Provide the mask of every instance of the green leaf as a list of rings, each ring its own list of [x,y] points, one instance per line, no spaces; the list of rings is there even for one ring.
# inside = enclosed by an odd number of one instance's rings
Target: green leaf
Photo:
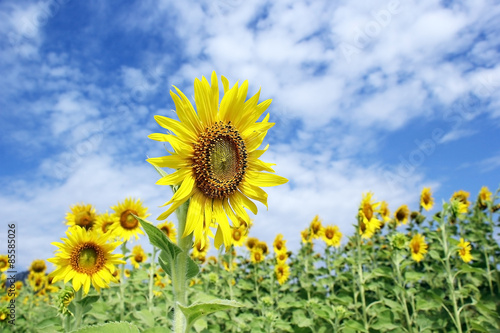
[[[167,333],[172,331],[169,328],[165,327],[152,327],[154,328],[149,328],[143,331],[143,333]]]
[[[155,320],[153,315],[148,310],[144,309],[143,310],[136,312],[134,312],[134,316],[140,320],[149,327],[153,327],[155,323]]]
[[[475,329],[473,330],[479,332],[484,332],[486,333],[491,332],[491,331],[485,328],[479,324],[475,322],[472,322],[471,324],[471,328]]]
[[[198,274],[200,270],[199,265],[196,263],[194,261],[191,257],[187,257],[187,265],[186,280],[188,280],[198,275]]]
[[[422,280],[424,276],[424,274],[419,272],[411,271],[407,271],[405,274],[405,281],[408,282],[414,282]]]
[[[166,274],[172,278],[171,267],[171,260],[165,251],[161,251],[160,255],[158,257],[158,261],[161,267],[165,272]]]
[[[83,308],[90,306],[94,303],[98,301],[100,297],[100,295],[90,295],[85,297],[79,301],[77,302],[80,303]]]
[[[349,321],[345,322],[345,327],[353,329],[357,331],[366,332],[365,328],[363,324],[357,321],[351,320],[347,320]]]
[[[109,333],[140,333],[137,327],[129,323],[125,322],[116,322],[114,323],[108,323],[100,325],[96,325],[85,327],[73,332],[76,333],[100,333],[104,332]]]
[[[187,323],[187,327],[191,327],[195,322],[198,319],[211,313],[218,311],[232,309],[230,308],[242,307],[243,305],[233,300],[225,300],[218,299],[202,303],[196,302],[188,306],[184,306],[178,303],[179,307],[184,314],[186,318]]]
[[[153,166],[158,173],[163,177],[168,176],[168,173],[167,173],[161,168],[154,165]]]
[[[164,251],[166,256],[171,260],[169,261],[175,260],[178,254],[182,251],[176,244],[172,243],[168,237],[160,230],[147,221],[142,219],[135,215],[133,215],[141,224],[148,236],[149,240],[152,245],[157,247]]]
[[[314,323],[311,319],[311,318],[306,317],[305,312],[302,310],[296,310],[293,312],[292,319],[292,323],[297,325],[299,327],[303,327],[301,328],[307,327],[311,327],[315,324]]]
[[[47,318],[38,323],[36,326],[39,329],[47,328],[55,325],[59,325],[61,323],[61,319],[58,317],[50,317],[52,318]]]

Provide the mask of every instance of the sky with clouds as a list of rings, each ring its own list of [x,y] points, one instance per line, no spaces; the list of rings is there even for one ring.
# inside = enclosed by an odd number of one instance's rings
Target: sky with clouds
[[[71,205],[81,202],[92,203],[100,213],[129,196],[141,198],[149,208],[152,222],[164,210],[158,207],[171,197],[170,187],[154,185],[159,176],[144,159],[165,154],[163,144],[147,139],[148,134],[161,131],[153,115],[176,117],[169,91],[174,84],[193,100],[193,79],[210,76],[213,69],[231,82],[249,80],[249,96],[261,89],[261,100],[272,99],[270,120],[276,123],[264,141],[271,146],[261,159],[275,163],[277,173],[291,180],[285,185],[269,189],[269,210],[260,205],[251,234],[269,242],[281,231],[292,250],[299,247],[300,233],[318,213],[325,224],[338,224],[344,233],[351,234],[362,193],[373,191],[376,200],[387,200],[392,211],[404,203],[417,210],[421,188],[431,186],[437,203],[448,199],[459,188],[470,192],[473,200],[484,184],[495,192],[500,182],[500,4],[494,0],[424,1],[403,0],[345,1],[260,0],[170,1],[152,0],[117,2],[69,0],[5,0],[0,3],[0,153],[0,206],[3,212],[2,237],[6,238],[7,223],[17,222],[18,266],[27,267],[33,259],[50,259],[56,247],[49,244],[65,235],[64,218]]]

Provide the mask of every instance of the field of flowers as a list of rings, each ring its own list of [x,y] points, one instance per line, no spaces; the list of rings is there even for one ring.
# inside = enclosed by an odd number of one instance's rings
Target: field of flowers
[[[327,225],[316,216],[303,230],[301,249],[294,253],[288,251],[282,235],[277,235],[273,244],[267,244],[252,237],[251,226],[232,229],[233,244],[228,251],[219,251],[217,256],[206,256],[209,243],[201,250],[199,245],[192,249],[191,256],[200,267],[199,273],[191,273],[187,295],[189,302],[206,302],[204,311],[193,311],[191,315],[200,319],[193,322],[192,331],[199,332],[494,332],[500,331],[500,287],[498,230],[499,222],[497,196],[483,188],[474,203],[469,202],[469,193],[460,191],[433,216],[425,215],[425,209],[432,207],[433,200],[428,189],[422,191],[421,206],[413,210],[404,205],[391,215],[385,202],[376,203],[371,193],[364,194],[354,226],[358,231],[348,238],[342,235],[336,226]],[[3,285],[0,317],[2,332],[61,332],[80,328],[79,332],[169,332],[174,318],[173,285],[162,260],[158,261],[159,249],[155,247],[154,253],[145,253],[139,245],[123,244],[111,243],[115,253],[124,253],[127,266],[116,256],[116,272],[109,279],[109,288],[85,288],[85,281],[77,292],[73,289],[74,283],[53,282],[53,275],[47,275],[45,260],[33,260],[27,281],[17,282],[15,295],[10,297]],[[70,227],[80,229],[67,239],[77,241],[87,230],[78,226],[86,223],[104,234],[113,230],[113,214],[97,215],[92,205],[74,205],[66,218]],[[119,214],[131,209],[145,216],[146,210],[140,201],[128,199],[112,209]],[[219,308],[206,308],[216,298],[236,300],[237,306],[203,316]],[[176,230],[172,223],[166,222],[156,227],[176,243]],[[16,325],[9,324],[9,300],[16,299]],[[6,257],[0,256],[0,266],[5,271]],[[118,322],[98,329],[90,326]],[[94,285],[106,287],[107,283],[99,281]],[[65,249],[62,243],[53,244]]]
[[[53,241],[54,257],[47,259],[57,268],[48,274],[46,260],[34,259],[27,280],[14,282],[2,273],[0,293],[0,329],[4,332],[170,332],[390,332],[500,332],[499,215],[498,190],[494,195],[484,186],[473,203],[469,201],[470,193],[459,191],[434,214],[427,213],[435,206],[430,187],[421,191],[419,208],[403,205],[391,214],[387,201],[377,201],[371,192],[363,194],[358,211],[353,213],[352,236],[342,236],[339,227],[325,223],[317,216],[308,224],[305,220],[300,250],[288,251],[286,239],[279,233],[271,245],[252,237],[252,222],[247,211],[257,214],[256,200],[267,207],[267,193],[261,188],[285,184],[289,180],[274,173],[273,164],[259,160],[269,146],[258,150],[271,126],[268,113],[260,120],[272,100],[258,103],[260,91],[246,101],[248,81],[230,86],[225,76],[221,77],[224,95],[219,104],[219,79],[214,71],[209,81],[203,77],[194,81],[196,109],[178,88],[171,92],[179,120],[161,116],[154,118],[167,133],[152,133],[148,138],[169,144],[174,151],[165,156],[148,159],[162,177],[155,184],[172,186],[173,195],[163,206],[170,207],[156,219],[166,221],[157,225],[148,222],[148,209],[141,200],[128,198],[99,215],[92,204],[75,204],[66,215],[67,236]],[[131,240],[147,236],[153,253],[146,253],[139,245],[131,246]],[[9,255],[0,255],[0,272],[6,272],[9,267]],[[206,256],[211,245],[218,249],[218,256]],[[165,219],[175,212],[178,226]],[[167,174],[163,168],[175,170]]]

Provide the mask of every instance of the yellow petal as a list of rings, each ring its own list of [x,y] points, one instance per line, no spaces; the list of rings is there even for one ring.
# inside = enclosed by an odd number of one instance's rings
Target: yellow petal
[[[203,128],[201,122],[196,113],[190,101],[178,88],[174,86],[174,87],[179,95],[178,97],[174,92],[170,91],[170,94],[173,100],[176,107],[176,112],[179,118],[179,120],[192,130],[195,133],[200,133]]]
[[[156,115],[154,117],[158,124],[163,127],[171,131],[178,136],[182,137],[183,141],[188,142],[195,143],[197,140],[197,135],[186,127],[183,123],[167,117]]]
[[[189,168],[182,168],[171,174],[167,176],[163,177],[156,182],[157,185],[176,185],[182,182],[185,178],[191,174],[192,174],[192,170]]]
[[[174,169],[179,169],[190,166],[193,163],[188,159],[179,155],[175,154],[176,155],[161,156],[163,157],[148,158],[146,161],[158,167],[166,167]]]
[[[255,186],[262,187],[276,186],[287,183],[289,179],[282,177],[275,174],[259,172],[251,171],[247,171],[246,178],[248,182]]]
[[[259,187],[253,185],[245,181],[244,181],[240,183],[239,188],[245,196],[258,201],[265,205],[267,209],[268,207],[267,200],[268,196],[266,192]]]

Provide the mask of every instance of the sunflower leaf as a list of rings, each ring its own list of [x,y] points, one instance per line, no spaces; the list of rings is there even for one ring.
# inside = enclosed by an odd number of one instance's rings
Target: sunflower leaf
[[[141,224],[144,229],[145,230],[151,244],[161,249],[165,254],[165,260],[167,257],[169,261],[173,261],[182,250],[175,244],[171,242],[169,238],[164,233],[147,221],[142,219],[135,215],[133,215]]]
[[[177,304],[186,317],[187,325],[189,329],[196,321],[196,320],[216,311],[227,310],[233,308],[239,307],[243,307],[243,305],[233,300],[228,300],[216,299],[211,301],[200,303],[202,302],[196,302],[188,306],[185,306],[178,303]]]
[[[195,263],[191,257],[187,257],[188,267],[187,265],[186,279],[188,280],[198,275],[199,271],[200,271],[199,266],[199,265]]]
[[[170,259],[167,254],[163,251],[159,254],[158,261],[161,267],[170,278],[172,278],[171,267],[171,263]]]
[[[136,326],[126,322],[113,322],[99,325],[95,325],[82,328],[73,332],[78,333],[98,333],[102,332],[113,333],[140,333]]]

